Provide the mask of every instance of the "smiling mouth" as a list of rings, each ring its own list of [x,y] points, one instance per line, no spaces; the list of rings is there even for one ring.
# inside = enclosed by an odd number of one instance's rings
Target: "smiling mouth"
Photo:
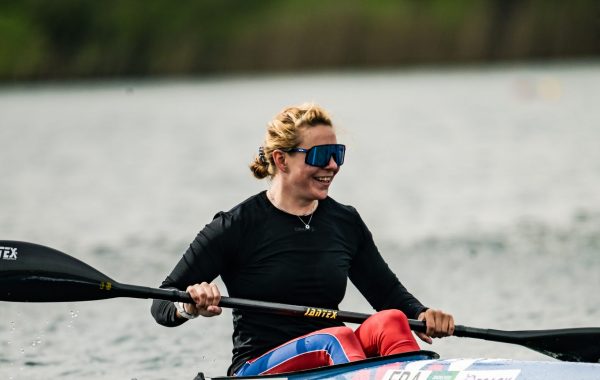
[[[327,184],[331,183],[333,176],[320,176],[318,177],[314,177],[317,181],[322,183]]]

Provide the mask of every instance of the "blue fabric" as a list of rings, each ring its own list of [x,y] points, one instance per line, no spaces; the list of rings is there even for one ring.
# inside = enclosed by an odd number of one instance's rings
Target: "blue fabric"
[[[334,335],[323,333],[315,333],[291,341],[270,351],[256,359],[245,363],[235,374],[235,376],[250,376],[259,375],[288,360],[298,355],[309,352],[316,351],[327,351],[334,365],[350,362],[340,342]]]

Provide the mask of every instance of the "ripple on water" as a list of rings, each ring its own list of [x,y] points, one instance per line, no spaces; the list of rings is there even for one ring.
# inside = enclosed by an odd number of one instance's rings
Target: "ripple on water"
[[[44,362],[42,361],[28,360],[23,363],[25,366],[32,367],[51,366],[59,364],[59,362],[51,361]]]
[[[111,341],[111,345],[119,345],[130,341],[134,338],[133,337],[132,335],[123,335],[119,336]]]

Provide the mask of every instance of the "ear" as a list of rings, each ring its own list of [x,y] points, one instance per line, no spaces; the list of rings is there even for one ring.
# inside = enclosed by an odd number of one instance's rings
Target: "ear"
[[[286,156],[284,152],[280,150],[274,150],[272,153],[273,160],[278,170],[284,173],[287,172],[288,169],[286,161]]]

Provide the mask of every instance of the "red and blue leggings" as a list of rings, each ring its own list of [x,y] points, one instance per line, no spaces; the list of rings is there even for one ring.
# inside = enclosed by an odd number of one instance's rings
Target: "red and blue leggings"
[[[419,347],[413,336],[404,313],[398,310],[384,310],[371,316],[354,331],[348,327],[334,327],[320,330],[292,340],[254,359],[247,362],[236,372],[234,376],[248,376],[279,373],[293,371],[349,362],[376,356],[383,356],[412,351],[418,351]]]

